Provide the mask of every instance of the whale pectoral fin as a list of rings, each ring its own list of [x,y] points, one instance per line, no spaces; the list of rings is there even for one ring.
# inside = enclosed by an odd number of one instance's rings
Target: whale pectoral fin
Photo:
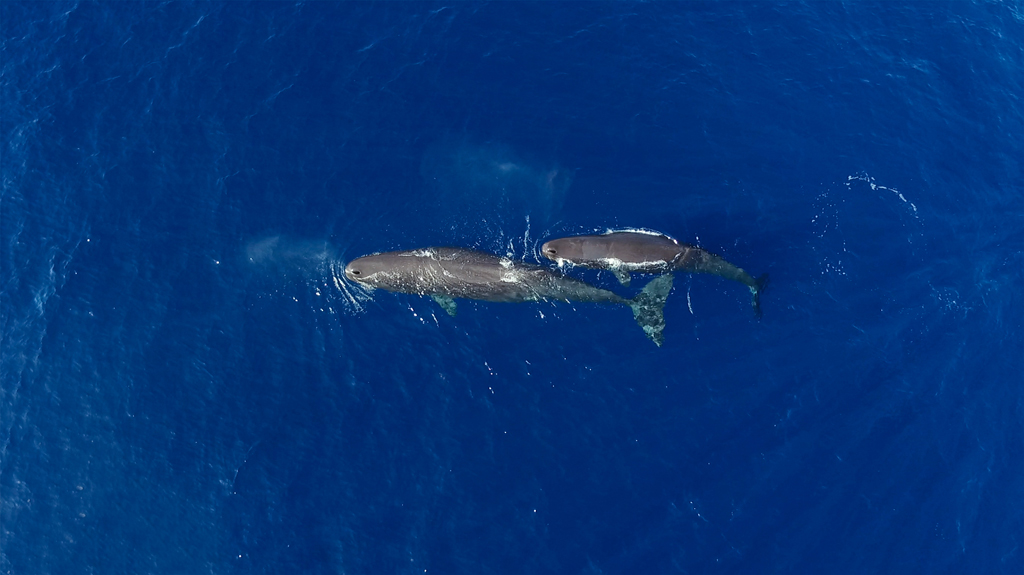
[[[751,287],[750,289],[752,293],[752,305],[755,315],[759,320],[762,316],[760,301],[760,295],[768,284],[769,278],[768,274],[764,274],[755,280],[755,286]]]
[[[612,272],[623,286],[629,286],[631,281],[630,273],[621,269],[612,270]]]
[[[451,297],[438,295],[433,295],[431,296],[450,316],[454,317],[457,312],[456,302]]]

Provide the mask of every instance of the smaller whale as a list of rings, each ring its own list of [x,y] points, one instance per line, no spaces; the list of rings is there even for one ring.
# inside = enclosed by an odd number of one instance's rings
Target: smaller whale
[[[572,301],[629,305],[638,324],[655,344],[662,346],[665,323],[663,313],[664,304],[672,286],[671,275],[654,279],[634,299],[626,299],[613,292],[589,284],[543,266],[516,261],[480,251],[451,247],[433,247],[417,250],[388,252],[360,257],[350,262],[345,269],[346,278],[363,286],[395,292],[430,296],[453,317],[457,311],[454,297],[494,302]]]
[[[599,235],[583,235],[551,240],[542,245],[541,252],[543,256],[554,261],[560,266],[566,263],[590,268],[610,270],[624,286],[629,284],[631,272],[663,274],[680,270],[693,273],[707,273],[743,283],[752,292],[752,305],[756,314],[761,317],[760,296],[768,280],[767,273],[756,279],[745,271],[720,257],[694,245],[682,243],[664,234],[648,232],[622,231],[614,231]]]

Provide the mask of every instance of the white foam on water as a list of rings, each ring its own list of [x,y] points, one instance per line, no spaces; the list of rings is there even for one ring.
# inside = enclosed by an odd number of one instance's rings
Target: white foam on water
[[[412,250],[407,253],[399,254],[404,257],[414,257],[433,258],[437,255],[436,251],[432,248],[424,248],[422,249]]]
[[[609,235],[615,233],[632,233],[665,237],[676,241],[675,239],[668,235],[658,231],[641,228],[625,228],[613,229],[609,228],[601,235]]]
[[[341,307],[346,314],[351,315],[361,314],[365,311],[367,303],[372,300],[372,296],[373,288],[347,280],[344,275],[344,266],[343,262],[333,262],[330,267],[331,277],[335,288],[340,296]]]
[[[910,208],[915,218],[919,217],[916,205],[907,199],[902,192],[895,188],[880,185],[876,184],[875,178],[865,173],[853,175],[847,177],[847,182],[858,181],[862,181],[868,184],[871,190],[876,191],[887,191],[894,194],[905,204]]]

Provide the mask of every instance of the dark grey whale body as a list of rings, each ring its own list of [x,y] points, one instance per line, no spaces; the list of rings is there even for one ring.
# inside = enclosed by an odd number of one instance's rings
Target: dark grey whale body
[[[542,266],[515,261],[479,251],[453,247],[432,247],[423,249],[381,253],[355,259],[346,266],[345,274],[348,279],[365,286],[395,292],[432,296],[451,315],[455,314],[454,298],[460,298],[496,302],[572,301],[629,305],[637,322],[657,345],[662,345],[664,324],[663,307],[672,285],[671,277],[654,279],[636,298],[628,299]]]
[[[630,272],[663,274],[680,270],[693,273],[707,273],[743,283],[751,290],[754,312],[760,316],[759,296],[767,280],[767,274],[756,279],[745,271],[720,257],[694,245],[683,243],[663,234],[644,232],[610,232],[602,235],[584,235],[557,239],[546,242],[541,249],[543,255],[561,265],[566,262],[586,267],[612,271],[624,285],[628,285]]]

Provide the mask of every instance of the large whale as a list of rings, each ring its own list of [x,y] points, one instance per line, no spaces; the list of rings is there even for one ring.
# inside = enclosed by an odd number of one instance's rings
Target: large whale
[[[664,234],[649,232],[625,231],[614,231],[599,235],[582,235],[551,240],[542,245],[541,252],[543,256],[556,262],[561,266],[565,263],[592,268],[610,270],[625,285],[629,284],[631,272],[663,274],[676,271],[712,274],[742,283],[748,287],[752,294],[752,305],[756,314],[760,316],[760,294],[767,282],[767,274],[756,279],[747,272],[716,255],[696,246],[680,242]]]
[[[672,286],[671,276],[663,276],[651,281],[637,297],[629,299],[542,266],[521,262],[478,251],[453,247],[432,247],[423,249],[382,253],[356,258],[345,267],[345,274],[348,279],[364,286],[396,292],[430,296],[451,315],[455,315],[456,305],[453,298],[461,298],[497,302],[572,301],[628,305],[632,309],[635,319],[650,339],[660,346],[663,342],[664,319],[663,306]]]

